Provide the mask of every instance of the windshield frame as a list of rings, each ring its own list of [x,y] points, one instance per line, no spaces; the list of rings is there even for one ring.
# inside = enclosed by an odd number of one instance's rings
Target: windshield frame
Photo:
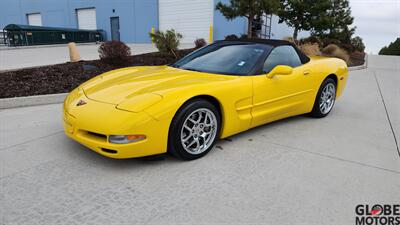
[[[194,51],[172,64],[169,64],[168,66],[184,70],[200,72],[205,73],[210,73],[222,75],[241,76],[255,75],[259,75],[260,68],[262,68],[263,63],[266,58],[274,48],[274,46],[266,44],[257,43],[251,42],[226,41],[225,41],[220,41],[210,45],[206,46]],[[219,71],[198,70],[192,69],[181,68],[183,62],[187,61],[185,64],[196,58],[197,55],[201,56],[209,53],[214,48],[226,46],[231,46],[233,45],[254,45],[263,48],[264,52],[259,56],[257,60],[248,72],[244,74],[242,73],[227,73]]]

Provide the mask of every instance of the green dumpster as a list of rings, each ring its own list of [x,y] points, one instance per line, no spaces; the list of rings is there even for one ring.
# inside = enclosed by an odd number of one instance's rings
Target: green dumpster
[[[53,27],[35,26],[28,25],[8,24],[4,29],[7,33],[7,43],[11,46],[43,45],[60,44],[72,42],[80,43],[99,42],[104,41],[105,32],[101,30],[87,30],[68,28]]]

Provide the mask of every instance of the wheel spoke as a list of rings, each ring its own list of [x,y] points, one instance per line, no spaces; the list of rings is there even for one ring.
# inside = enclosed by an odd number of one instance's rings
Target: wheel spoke
[[[191,128],[185,124],[183,127],[184,128],[190,132],[192,129],[193,128]]]
[[[188,117],[188,121],[189,121],[194,124],[198,123],[196,122],[198,121],[193,120],[195,119],[189,118]]]
[[[198,118],[196,122],[199,123],[200,123],[202,118],[202,114],[200,111],[198,114]]]
[[[218,123],[215,115],[212,111],[206,108],[200,108],[191,113],[185,120],[182,126],[181,131],[181,140],[183,148],[190,154],[199,154],[207,150],[213,143],[216,137],[217,131],[217,127]]]
[[[326,114],[332,109],[335,100],[336,94],[336,89],[333,83],[328,83],[323,89],[321,93],[320,99],[319,106],[321,113]]]
[[[321,99],[323,99],[323,101],[326,97],[325,89],[321,94]]]
[[[184,142],[185,142],[190,139],[193,135],[190,133],[190,134],[186,136],[186,137],[182,139],[183,141]]]
[[[196,143],[196,139],[193,139],[191,143],[190,141],[190,144],[186,145],[186,147],[189,147]]]
[[[211,129],[207,131],[203,131],[203,133],[208,134],[212,133],[213,129],[212,127]]]
[[[201,146],[198,138],[196,140],[195,138],[196,146],[195,150],[196,152],[200,150],[201,150],[202,146],[202,144]]]

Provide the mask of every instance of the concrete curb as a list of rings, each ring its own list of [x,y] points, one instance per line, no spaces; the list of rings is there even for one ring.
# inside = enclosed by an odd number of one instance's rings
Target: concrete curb
[[[68,47],[68,44],[55,44],[53,45],[41,45],[23,46],[4,46],[0,47],[0,51],[14,50],[23,49],[29,49],[44,48],[61,47]],[[101,42],[98,43],[92,42],[88,43],[76,43],[76,46],[80,46],[95,45],[101,45]]]
[[[42,95],[32,96],[22,97],[8,98],[0,99],[0,109],[5,109],[21,107],[32,106],[51,104],[62,103],[66,97],[67,93],[62,93],[60,94],[56,94]]]

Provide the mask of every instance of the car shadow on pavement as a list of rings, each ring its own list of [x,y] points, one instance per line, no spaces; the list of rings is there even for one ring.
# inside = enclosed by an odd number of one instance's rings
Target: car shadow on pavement
[[[159,165],[164,164],[167,160],[169,164],[170,163],[178,163],[182,161],[171,156],[167,154],[163,154],[152,156],[136,158],[120,159],[116,159],[107,157],[97,153],[86,147],[66,137],[64,139],[65,143],[68,147],[68,155],[75,160],[79,160],[83,163],[88,162],[98,165],[102,165],[102,166],[115,168],[132,167],[142,166],[149,165]]]
[[[243,140],[252,136],[258,135],[266,132],[276,128],[282,128],[288,126],[296,125],[296,123],[300,123],[305,121],[314,120],[316,119],[306,115],[299,115],[292,117],[286,118],[266,124],[261,125],[250,129],[246,131],[239,133],[224,139],[219,140],[222,141],[226,141],[231,142],[234,140]]]
[[[150,166],[161,166],[165,164],[177,164],[187,162],[176,158],[167,153],[159,155],[145,157],[124,159],[115,159],[104,156],[95,152],[76,142],[65,137],[64,139],[66,147],[68,145],[68,154],[75,162],[79,161],[80,163],[87,164],[97,167],[105,167],[108,169],[132,169]],[[261,137],[263,134],[276,128],[280,128],[285,127],[289,124],[300,123],[306,120],[313,120],[307,116],[296,116],[294,117],[288,118],[273,122],[268,124],[262,125],[227,138],[218,140],[213,150],[200,160],[217,155],[216,152],[224,149],[233,142],[240,142],[253,141],[253,138]],[[229,154],[228,152],[223,154]]]

